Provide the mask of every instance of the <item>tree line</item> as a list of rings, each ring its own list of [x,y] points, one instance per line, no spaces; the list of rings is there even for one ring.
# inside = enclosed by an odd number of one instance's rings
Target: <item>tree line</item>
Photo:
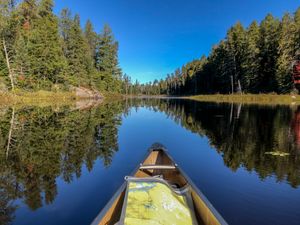
[[[203,56],[188,63],[177,69],[173,73],[168,74],[166,78],[159,81],[157,80],[142,85],[137,82],[128,84],[133,93],[159,95],[157,94],[174,95],[187,95],[220,93],[224,94],[235,93],[268,93],[272,92],[281,94],[292,92],[294,88],[292,76],[292,65],[295,59],[299,60],[300,52],[300,8],[292,15],[287,13],[280,19],[274,17],[273,15],[269,14],[259,23],[254,21],[246,28],[239,22],[229,29],[225,38],[213,47],[208,57]]]
[[[119,65],[118,58],[118,43],[114,38],[112,31],[109,25],[105,25],[103,29],[100,33],[95,32],[93,25],[89,19],[82,29],[79,14],[73,15],[69,9],[63,9],[58,17],[53,12],[53,8],[54,4],[53,0],[23,0],[17,3],[15,0],[0,0],[0,36],[1,40],[0,69],[0,90],[7,90],[16,88],[30,90],[38,90],[43,89],[47,90],[68,89],[73,86],[81,86],[102,91],[115,92],[119,92],[121,88],[121,78],[122,72]]]

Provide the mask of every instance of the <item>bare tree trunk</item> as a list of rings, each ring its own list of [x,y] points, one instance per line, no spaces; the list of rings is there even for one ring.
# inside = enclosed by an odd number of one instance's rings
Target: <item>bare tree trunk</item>
[[[8,68],[9,76],[11,83],[12,90],[14,93],[15,88],[14,88],[13,73],[10,65],[10,61],[6,45],[4,38],[3,40],[3,46],[5,54],[7,67]]]
[[[238,106],[237,115],[237,119],[241,118],[240,117],[240,115],[242,107],[242,103],[241,102]]]
[[[12,133],[14,125],[15,111],[14,107],[13,109],[12,107],[12,115],[10,123],[10,128],[8,138],[6,152],[6,158],[8,158],[10,148],[12,139]]]
[[[231,77],[231,94],[234,94],[234,85],[233,76],[229,76]]]
[[[230,124],[231,124],[233,117],[233,106],[234,106],[232,101],[231,105],[230,118]]]
[[[238,86],[240,94],[244,93],[242,91],[242,89],[241,84],[239,79],[238,82]]]

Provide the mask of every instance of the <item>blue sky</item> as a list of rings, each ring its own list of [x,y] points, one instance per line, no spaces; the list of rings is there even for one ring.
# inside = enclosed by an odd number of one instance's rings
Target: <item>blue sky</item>
[[[92,21],[97,32],[100,32],[104,24],[108,23],[112,28],[116,38],[120,43],[119,56],[120,64],[124,72],[130,75],[134,80],[137,79],[142,82],[146,82],[165,77],[167,73],[171,73],[177,68],[189,61],[196,58],[200,58],[203,54],[208,55],[212,46],[225,37],[227,29],[238,21],[247,26],[254,20],[260,21],[265,17],[267,13],[272,13],[275,17],[280,17],[286,12],[294,13],[300,5],[300,0],[83,0],[56,0],[55,11],[58,14],[62,8],[67,7],[71,9],[73,13],[80,13],[82,25],[88,18]]]

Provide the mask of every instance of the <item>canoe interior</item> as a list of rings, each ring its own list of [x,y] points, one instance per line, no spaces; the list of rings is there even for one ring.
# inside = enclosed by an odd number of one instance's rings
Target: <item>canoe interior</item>
[[[191,193],[194,205],[195,214],[199,225],[219,225],[221,224],[209,207],[207,205],[206,201],[201,198],[196,190],[192,188]],[[139,178],[148,177],[159,175],[162,175],[164,179],[170,183],[179,187],[185,186],[188,182],[185,178],[180,172],[177,168],[173,169],[168,169],[166,170],[162,169],[142,170],[138,169],[134,172],[134,176]],[[101,225],[113,225],[117,223],[121,215],[122,207],[124,199],[125,193],[125,184],[119,191],[114,198],[112,202],[108,203],[108,208],[105,213],[102,217],[100,222],[95,223]],[[171,158],[163,151],[159,150],[155,150],[157,151],[152,151],[142,164],[143,165],[175,165]]]

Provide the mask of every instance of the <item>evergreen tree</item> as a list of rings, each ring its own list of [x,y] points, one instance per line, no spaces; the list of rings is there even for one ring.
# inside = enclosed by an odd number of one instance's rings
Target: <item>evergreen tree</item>
[[[270,14],[261,22],[260,29],[260,38],[259,43],[260,55],[260,68],[258,86],[258,92],[267,92],[278,91],[275,78],[276,70],[276,64],[278,56],[278,39],[279,21]]]
[[[79,15],[75,15],[74,19],[71,18],[71,14],[68,9],[64,9],[61,14],[60,27],[63,40],[63,44],[64,54],[67,60],[68,68],[69,80],[71,84],[76,85],[91,86],[91,80],[93,64],[92,56],[86,53],[90,51],[87,41],[84,36],[80,26],[80,20]]]
[[[232,55],[229,53],[227,45],[225,41],[221,41],[221,43],[213,49],[212,54],[209,59],[210,62],[207,68],[208,71],[205,73],[208,78],[209,85],[204,88],[208,89],[207,88],[211,89],[210,93],[220,92],[221,93],[231,93],[235,91],[232,87],[231,79],[233,79],[232,75],[235,73],[234,68],[232,65]]]
[[[64,73],[65,65],[65,58],[64,58],[58,31],[58,21],[56,17],[53,13],[53,0],[41,0],[38,10],[39,19],[37,19],[36,28],[33,33],[34,37],[30,46],[29,52],[31,52],[36,55],[36,58],[32,64],[33,73],[38,75],[40,79],[46,79],[53,83],[62,82]]]
[[[241,78],[244,85],[246,83],[243,74],[244,76],[244,72],[242,69],[242,64],[245,59],[244,60],[245,40],[245,31],[241,23],[239,21],[235,26],[231,28],[227,34],[227,42],[226,42],[228,50],[228,54],[227,65],[226,69],[230,71],[230,75],[233,79],[233,87],[234,91],[241,91],[240,88],[240,82]]]
[[[14,49],[15,53],[14,57],[15,63],[17,85],[22,88],[33,88],[35,85],[33,77],[31,71],[30,57],[29,52],[28,45],[30,38],[31,32],[33,28],[34,21],[37,17],[37,5],[35,0],[28,0],[22,2],[18,7],[17,12],[18,10],[18,26],[16,34],[16,39],[14,45]]]
[[[279,57],[278,58],[277,62],[276,79],[278,87],[278,92],[281,93],[285,93],[289,92],[292,88],[292,73],[291,66],[295,53],[295,46],[296,28],[292,18],[289,14],[285,14],[280,25],[279,37],[278,52]]]
[[[121,71],[119,67],[118,56],[118,43],[114,39],[111,28],[107,25],[105,25],[103,30],[101,34],[99,35],[99,39],[97,48],[96,61],[96,67],[100,73],[100,80],[97,81],[99,86],[103,88],[107,91],[119,91],[120,87],[120,83],[119,81],[121,77]]]
[[[15,4],[15,0],[1,0],[0,3],[0,59],[0,89],[5,89],[9,82],[9,77],[12,76],[13,68],[10,68],[10,72],[8,67],[12,67],[11,63],[12,58],[14,49],[13,48],[13,44],[15,39],[16,23],[15,16],[16,18]],[[14,83],[13,79],[15,78],[11,77],[11,82]],[[9,66],[7,63],[7,58],[9,62]]]
[[[241,66],[244,73],[243,85],[244,91],[253,93],[257,92],[257,86],[259,70],[259,53],[260,53],[258,44],[259,38],[259,27],[257,23],[258,22],[252,22],[247,31],[246,38],[246,40],[244,52],[244,59]]]
[[[295,27],[296,31],[295,33],[296,33],[294,42],[295,44],[295,53],[299,53],[300,55],[300,6],[295,13],[294,18]]]
[[[16,65],[20,80],[27,80],[26,84],[30,83],[29,87],[38,89],[45,88],[51,88],[52,84],[55,83],[62,82],[65,64],[59,36],[58,31],[58,22],[56,17],[53,13],[53,0],[41,0],[37,6],[33,7],[34,2],[25,2],[22,11],[24,16],[21,20],[23,22],[19,31],[18,38],[16,42]]]
[[[85,25],[84,34],[87,41],[89,45],[91,55],[94,60],[95,61],[96,60],[96,56],[97,40],[97,34],[94,30],[93,26],[90,20],[88,20]],[[96,63],[94,61],[94,64]]]

